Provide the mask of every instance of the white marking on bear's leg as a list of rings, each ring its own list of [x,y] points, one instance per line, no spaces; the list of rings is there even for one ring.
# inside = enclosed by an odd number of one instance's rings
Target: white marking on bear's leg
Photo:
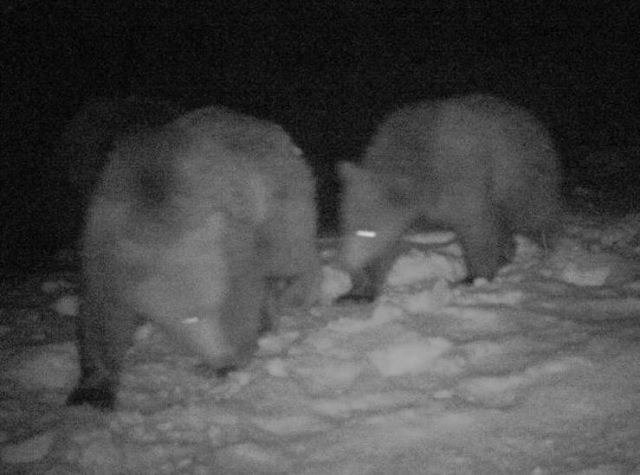
[[[345,236],[341,248],[338,258],[338,263],[347,270],[351,272],[360,270],[373,261],[384,256],[385,252],[392,248],[405,230],[407,220],[402,213],[394,218],[390,218],[386,221],[382,223],[374,229],[360,229],[350,235]]]
[[[367,238],[375,238],[377,235],[378,234],[374,231],[368,230],[358,230],[356,233],[357,236]]]
[[[200,322],[200,317],[187,317],[182,320],[182,323],[187,325],[192,324],[194,324]]]

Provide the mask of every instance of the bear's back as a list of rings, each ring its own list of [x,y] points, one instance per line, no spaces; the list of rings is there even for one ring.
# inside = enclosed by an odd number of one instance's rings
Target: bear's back
[[[258,175],[269,182],[269,187],[275,190],[285,184],[293,192],[307,193],[312,186],[312,175],[300,149],[295,145],[290,137],[279,125],[238,113],[222,107],[210,107],[191,112],[177,120],[174,125],[186,137],[190,147],[189,159],[182,160],[183,166],[181,172],[189,183],[198,183],[204,178],[214,179],[218,176],[231,177],[241,174],[245,177]],[[209,183],[203,183],[203,188],[210,188]]]
[[[125,137],[116,144],[93,200],[93,208],[108,206],[118,210],[117,216],[129,221],[129,228],[140,229],[144,222],[161,234],[170,231],[178,231],[198,224],[212,214],[222,212],[232,219],[257,225],[269,218],[277,201],[306,200],[313,199],[314,185],[311,172],[298,149],[283,129],[277,125],[233,112],[225,108],[211,107],[191,112],[164,126]],[[99,217],[107,214],[101,211]]]
[[[362,165],[379,172],[389,172],[412,175],[430,175],[439,164],[435,161],[447,160],[447,156],[441,152],[449,150],[467,151],[467,156],[478,155],[485,151],[487,156],[507,142],[510,149],[518,151],[517,156],[540,163],[538,156],[548,150],[553,150],[553,144],[545,127],[529,112],[506,101],[492,96],[478,94],[442,100],[420,102],[406,106],[388,115],[377,130],[366,152]],[[556,163],[553,158],[544,163]]]
[[[377,173],[406,176],[435,193],[453,183],[462,182],[468,185],[488,180],[495,196],[502,197],[518,193],[522,190],[543,189],[556,196],[560,181],[559,160],[550,135],[544,125],[527,111],[504,100],[491,96],[478,94],[442,100],[421,102],[404,107],[390,114],[382,123],[373,137],[362,162],[364,167]]]

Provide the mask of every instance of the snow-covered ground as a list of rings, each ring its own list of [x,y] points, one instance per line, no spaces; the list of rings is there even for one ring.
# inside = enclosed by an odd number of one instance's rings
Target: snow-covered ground
[[[278,331],[265,336],[251,365],[220,380],[206,374],[192,357],[173,347],[160,331],[148,324],[140,328],[124,372],[116,411],[107,415],[88,408],[65,408],[64,399],[76,381],[78,369],[72,330],[77,311],[76,275],[59,273],[21,283],[7,281],[0,290],[1,392],[0,409],[0,472],[62,474],[586,474],[640,474],[640,268],[635,260],[640,252],[640,215],[622,219],[568,218],[562,240],[552,249],[543,250],[519,238],[517,259],[493,282],[458,287],[446,283],[464,273],[459,248],[445,235],[419,236],[389,275],[387,291],[373,304],[335,304],[318,307],[309,313],[283,316]],[[343,275],[327,270],[326,290],[335,293],[344,284]]]

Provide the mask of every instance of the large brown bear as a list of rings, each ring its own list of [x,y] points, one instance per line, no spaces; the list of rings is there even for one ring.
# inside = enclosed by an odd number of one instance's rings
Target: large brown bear
[[[78,331],[81,372],[80,382],[68,399],[68,405],[88,403],[101,408],[113,408],[119,375],[126,350],[130,347],[138,316],[144,316],[161,325],[170,336],[201,357],[209,366],[222,372],[246,363],[254,351],[259,334],[270,326],[274,308],[311,304],[317,296],[321,274],[315,243],[316,233],[315,186],[313,177],[298,148],[280,126],[220,108],[205,108],[187,114],[166,126],[134,135],[116,144],[89,205],[82,245],[84,292]]]
[[[360,166],[341,162],[339,170],[344,188],[341,211],[343,243],[339,256],[341,264],[353,273],[357,284],[351,296],[371,298],[376,296],[385,273],[394,256],[395,244],[408,227],[417,223],[455,231],[464,251],[469,281],[477,277],[493,278],[499,268],[511,259],[514,251],[513,233],[521,233],[537,238],[551,231],[558,222],[560,174],[558,154],[545,127],[528,112],[506,101],[486,95],[472,95],[410,105],[390,114],[382,123],[370,143]]]

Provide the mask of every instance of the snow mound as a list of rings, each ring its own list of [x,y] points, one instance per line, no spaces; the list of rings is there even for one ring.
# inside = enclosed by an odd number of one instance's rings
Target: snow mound
[[[68,316],[77,316],[79,309],[78,297],[74,295],[66,295],[59,298],[50,306],[52,310],[61,315]]]
[[[35,347],[30,347],[13,355],[3,362],[1,373],[3,377],[15,382],[30,390],[47,389],[51,390],[60,389],[68,389],[74,385],[79,375],[76,346],[72,341],[61,344],[52,344]]]
[[[640,266],[635,262],[623,259],[619,256],[599,249],[595,247],[591,250],[587,249],[576,240],[564,239],[558,243],[549,261],[549,265],[562,281],[582,287],[593,287],[623,283],[640,275]]]
[[[382,376],[397,376],[407,374],[419,374],[434,369],[440,358],[453,347],[452,343],[443,338],[438,337],[430,338],[417,337],[405,342],[394,343],[385,348],[371,352],[369,357],[371,361]],[[450,367],[446,371],[454,371],[456,368]]]
[[[445,280],[449,282],[455,282],[463,279],[466,275],[466,271],[461,252],[445,252],[449,249],[459,250],[459,246],[452,245],[443,251],[429,251],[425,252],[414,249],[398,258],[392,267],[386,279],[386,283],[393,287],[405,286],[415,284],[424,281],[441,280]]]
[[[324,265],[322,268],[321,297],[321,305],[329,305],[339,297],[348,293],[352,287],[351,279],[348,273],[331,265]]]

